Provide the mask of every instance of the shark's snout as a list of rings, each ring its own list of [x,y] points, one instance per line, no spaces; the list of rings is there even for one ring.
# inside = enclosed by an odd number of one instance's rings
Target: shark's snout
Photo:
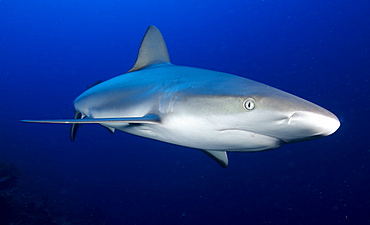
[[[333,114],[327,110],[324,114],[313,112],[301,111],[297,111],[292,114],[287,120],[288,127],[291,131],[291,136],[283,139],[283,141],[288,142],[295,142],[314,139],[322,137],[327,136],[335,132],[340,126],[340,122],[338,118]]]

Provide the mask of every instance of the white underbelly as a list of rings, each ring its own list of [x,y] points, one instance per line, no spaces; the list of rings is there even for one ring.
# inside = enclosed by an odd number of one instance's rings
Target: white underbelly
[[[189,123],[173,124],[169,123],[159,124],[145,124],[124,126],[116,127],[116,129],[136,135],[161,141],[174,144],[192,148],[210,150],[220,150],[233,151],[248,152],[268,150],[277,148],[284,143],[280,140],[275,138],[260,134],[243,130],[233,129],[209,129],[209,127],[199,124],[194,124],[187,122]]]

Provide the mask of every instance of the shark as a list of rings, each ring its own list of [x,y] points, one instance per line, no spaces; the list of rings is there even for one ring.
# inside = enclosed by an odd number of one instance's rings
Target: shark
[[[71,141],[75,139],[76,132],[80,124],[100,124],[113,133],[117,130],[147,138],[200,150],[204,152],[223,167],[228,167],[228,152],[255,152],[275,149],[285,144],[311,140],[330,135],[340,127],[340,121],[333,113],[315,104],[294,95],[264,84],[236,75],[209,70],[172,64],[161,32],[154,26],[149,26],[141,43],[135,64],[128,72],[92,86],[85,91],[74,100],[75,115],[74,119],[36,120],[22,120],[22,122],[71,124]]]

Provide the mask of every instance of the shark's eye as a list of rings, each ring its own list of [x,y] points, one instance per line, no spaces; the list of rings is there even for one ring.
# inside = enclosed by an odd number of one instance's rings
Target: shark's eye
[[[255,108],[256,104],[254,99],[252,98],[249,98],[245,99],[243,103],[243,107],[248,111],[253,110]]]

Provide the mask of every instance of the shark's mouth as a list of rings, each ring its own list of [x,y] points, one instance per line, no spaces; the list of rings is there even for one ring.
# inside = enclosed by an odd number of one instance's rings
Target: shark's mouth
[[[220,131],[223,137],[222,139],[226,139],[232,145],[228,149],[228,151],[245,152],[252,152],[270,150],[275,149],[286,143],[284,141],[278,138],[258,133],[246,130],[238,129],[224,129]]]

